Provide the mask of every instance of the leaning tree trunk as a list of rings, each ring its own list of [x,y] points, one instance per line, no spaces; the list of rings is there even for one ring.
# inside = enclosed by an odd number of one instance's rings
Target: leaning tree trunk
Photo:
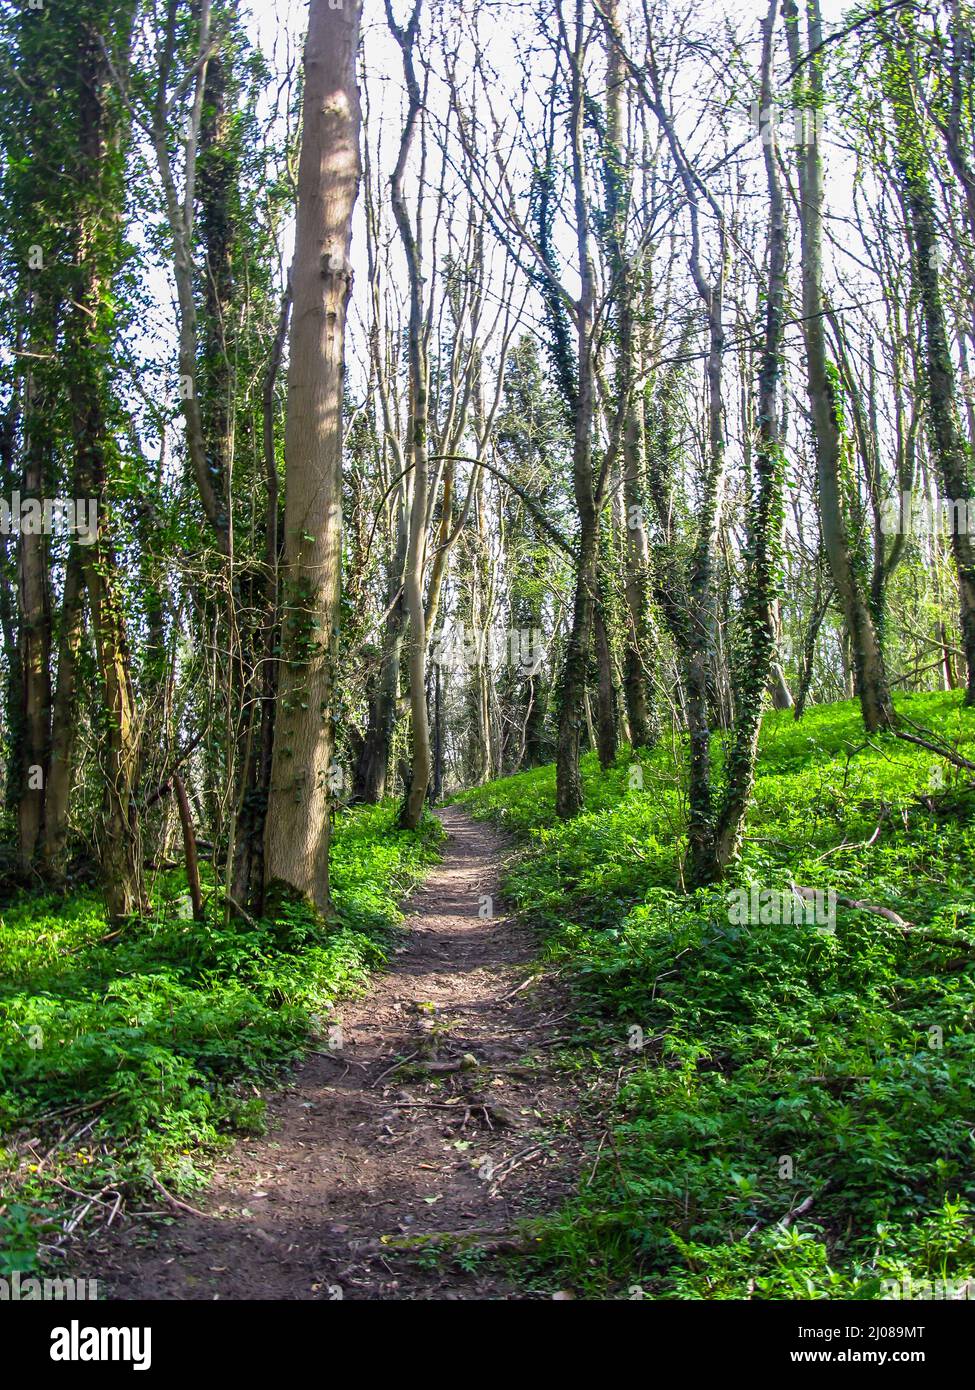
[[[332,707],[340,594],[344,338],[352,275],[349,259],[353,210],[360,182],[359,134],[360,109],[355,70],[361,10],[360,0],[347,0],[342,9],[332,9],[327,0],[312,0],[304,58],[305,77],[295,250],[292,274],[293,318],[288,378],[281,654],[265,844],[265,880],[270,896],[300,897],[324,914],[328,909],[329,784],[334,743]]]

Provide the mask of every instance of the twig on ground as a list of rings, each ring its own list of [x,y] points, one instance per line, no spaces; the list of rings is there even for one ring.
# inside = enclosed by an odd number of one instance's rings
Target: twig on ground
[[[535,981],[542,978],[542,972],[536,972],[528,977],[507,993],[499,997],[498,1003],[505,1002],[512,998]]]
[[[153,1184],[170,1203],[175,1207],[186,1212],[199,1217],[206,1218],[207,1214],[175,1198],[163,1185],[154,1174],[149,1174],[150,1180]]]
[[[368,1084],[370,1089],[375,1089],[385,1077],[400,1067],[405,1065],[410,1061],[416,1058],[420,1053],[414,1052],[405,1057],[396,1061],[380,1074],[374,1081]]]

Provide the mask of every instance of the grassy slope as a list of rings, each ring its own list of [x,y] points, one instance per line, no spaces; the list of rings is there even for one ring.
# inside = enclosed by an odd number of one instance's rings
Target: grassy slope
[[[681,893],[678,837],[684,816],[672,748],[641,757],[643,791],[628,750],[606,774],[586,759],[586,813],[566,825],[554,819],[554,768],[544,768],[472,790],[461,798],[477,816],[492,817],[530,840],[506,883],[510,898],[545,929],[547,955],[566,969],[578,1000],[580,1037],[589,1045],[573,1064],[625,1070],[607,1144],[590,1185],[541,1231],[536,1273],[592,1291],[662,1298],[837,1298],[882,1296],[884,1278],[941,1278],[975,1271],[975,855],[975,796],[964,780],[933,755],[890,738],[865,739],[854,703],[814,709],[797,725],[787,713],[767,717],[739,882],[786,888],[790,881],[891,908],[924,930],[907,934],[876,914],[839,907],[834,935],[803,925],[733,925],[725,890]],[[954,694],[903,698],[897,708],[975,756],[975,717]],[[789,1226],[781,1219],[811,1196],[813,1204]]]
[[[331,1000],[360,986],[370,969],[384,962],[399,899],[433,858],[440,831],[431,817],[417,836],[395,828],[395,808],[388,805],[354,811],[338,821],[330,872],[339,925],[325,932],[299,911],[289,920],[226,928],[216,914],[200,925],[178,915],[186,883],[174,875],[160,882],[153,916],[107,942],[103,904],[96,894],[77,893],[66,898],[24,896],[0,916],[0,1133],[12,1136],[0,1151],[0,1272],[33,1267],[37,1243],[51,1240],[64,1210],[84,1205],[59,1183],[83,1193],[138,1189],[152,1171],[173,1190],[189,1190],[200,1178],[193,1159],[229,1130],[253,1132],[262,1126],[263,1106],[251,1084],[298,1055],[311,1033],[326,1033]],[[46,1163],[31,1159],[53,1150]]]

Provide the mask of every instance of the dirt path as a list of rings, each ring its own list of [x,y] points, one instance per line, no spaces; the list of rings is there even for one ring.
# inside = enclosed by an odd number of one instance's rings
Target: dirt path
[[[137,1216],[97,1242],[87,1259],[112,1298],[227,1299],[492,1298],[511,1293],[496,1260],[417,1257],[425,1235],[452,1233],[493,1243],[506,1237],[517,1217],[553,1208],[572,1190],[583,1162],[583,1124],[574,1087],[551,1073],[548,1058],[565,1027],[567,1004],[550,983],[533,981],[524,967],[537,953],[531,930],[500,914],[497,879],[506,844],[496,832],[452,807],[439,812],[449,834],[442,860],[407,904],[406,935],[388,973],[377,978],[367,995],[337,1010],[333,1050],[313,1054],[300,1066],[286,1089],[269,1095],[267,1138],[243,1141],[219,1164],[198,1216],[180,1211],[172,1224],[155,1231]]]

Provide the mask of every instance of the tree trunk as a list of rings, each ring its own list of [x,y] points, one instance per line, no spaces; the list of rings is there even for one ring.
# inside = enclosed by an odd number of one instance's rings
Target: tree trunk
[[[78,661],[84,630],[82,568],[78,547],[74,545],[69,554],[65,578],[59,639],[57,684],[53,705],[50,766],[45,806],[43,857],[45,868],[56,878],[63,876],[66,866],[68,814],[75,764],[74,754],[77,731],[77,691]]]
[[[353,796],[371,805],[381,801],[386,794],[392,744],[397,714],[403,622],[402,602],[398,601],[385,623],[378,668],[367,680],[367,724],[353,779]]]
[[[78,249],[74,303],[66,325],[66,353],[72,365],[68,375],[74,439],[76,496],[97,502],[97,528],[91,544],[80,545],[80,562],[89,600],[96,661],[102,693],[100,762],[105,785],[102,815],[98,831],[100,862],[109,916],[116,920],[144,911],[146,903],[140,834],[135,796],[140,760],[140,722],[136,708],[123,602],[121,573],[110,533],[107,451],[109,390],[101,345],[110,328],[106,321],[107,284],[113,272],[121,194],[114,169],[118,131],[112,127],[109,106],[110,69],[98,39],[91,34],[81,55],[81,108],[79,114],[79,185],[90,192],[81,205],[88,210],[77,229]],[[112,39],[123,50],[128,48],[131,9],[123,6]]]
[[[943,497],[950,505],[950,542],[958,578],[962,642],[967,666],[966,705],[975,704],[975,537],[970,530],[975,504],[970,448],[965,440],[958,413],[956,375],[949,343],[938,265],[938,219],[925,161],[929,158],[913,88],[908,47],[891,45],[885,67],[886,92],[893,109],[897,167],[903,186],[914,251],[913,270],[922,309],[924,328],[923,372],[932,447],[938,466]]]
[[[276,334],[265,370],[262,393],[262,445],[267,491],[263,594],[263,626],[256,646],[260,656],[258,735],[250,734],[250,745],[243,775],[243,785],[234,828],[234,861],[230,896],[239,907],[246,905],[259,914],[263,911],[264,887],[264,845],[272,763],[278,672],[275,651],[280,638],[278,576],[281,558],[279,502],[280,491],[276,455],[275,422],[276,383],[287,337],[291,308],[290,279],[280,307]]]
[[[570,818],[582,810],[583,792],[579,765],[582,723],[586,708],[586,680],[593,622],[593,591],[595,584],[596,526],[594,511],[582,515],[578,574],[575,587],[572,623],[569,631],[559,692],[559,717],[556,752],[557,785],[556,790],[556,812],[562,818]]]
[[[632,747],[651,747],[659,736],[659,718],[656,706],[656,668],[659,657],[657,638],[650,606],[651,588],[651,564],[645,517],[645,500],[642,475],[644,455],[643,394],[635,392],[625,429],[623,485],[626,545],[626,566],[625,593],[629,623],[624,656],[624,688]]]
[[[401,808],[400,823],[406,829],[417,829],[425,807],[432,763],[426,687],[427,624],[423,592],[427,545],[429,477],[428,445],[429,373],[423,326],[423,290],[421,249],[410,221],[404,191],[404,176],[421,106],[421,95],[414,68],[413,51],[418,31],[422,0],[417,0],[406,29],[397,27],[387,0],[387,19],[401,50],[409,98],[409,105],[397,163],[391,182],[392,205],[407,264],[410,302],[408,336],[409,380],[409,462],[412,468],[412,488],[404,582],[404,606],[407,622],[407,665],[412,744],[412,765],[409,785]]]
[[[783,517],[782,504],[785,468],[780,431],[779,399],[785,319],[786,247],[785,205],[780,179],[774,130],[763,146],[769,196],[768,271],[765,332],[758,382],[757,438],[753,490],[750,500],[741,615],[743,646],[735,676],[735,723],[726,761],[724,794],[716,825],[713,862],[692,865],[695,882],[721,877],[739,852],[745,817],[753,789],[764,700],[777,648],[773,618],[778,596],[777,588],[782,546]],[[777,0],[772,0],[763,27],[761,101],[764,110],[772,101],[772,56]]]
[[[613,659],[611,645],[602,600],[595,605],[594,616],[595,653],[598,666],[597,707],[597,748],[601,768],[605,770],[613,764],[618,748],[617,713],[617,702],[613,676]],[[601,599],[606,595],[604,584]]]
[[[434,804],[440,801],[443,793],[444,777],[444,728],[442,682],[442,668],[437,662],[434,678],[434,716],[435,738],[431,798]]]
[[[9,544],[8,537],[0,533],[0,629],[7,658],[4,686],[5,744],[4,797],[6,806],[11,810],[16,807],[23,770],[23,715],[22,706],[23,684],[20,666],[20,646],[17,615],[16,547]],[[19,393],[15,391],[0,421],[0,485],[5,495],[11,495],[16,485],[14,470],[20,399]],[[22,338],[17,343],[18,352],[22,349]]]
[[[803,716],[812,685],[817,640],[820,629],[832,599],[832,587],[823,595],[820,579],[817,575],[817,584],[806,631],[803,647],[803,663],[793,711],[794,720],[799,721]]]
[[[172,779],[173,788],[177,803],[183,839],[186,875],[191,901],[193,918],[196,922],[206,920],[202,895],[194,825],[192,812],[183,781],[175,772]]]
[[[42,836],[46,786],[49,771],[51,704],[51,610],[48,567],[48,542],[39,522],[31,531],[22,525],[18,542],[20,667],[23,688],[19,705],[22,712],[22,762],[18,806],[19,859],[22,871],[31,868]],[[24,417],[26,458],[23,479],[23,496],[39,501],[43,498],[51,460],[51,447],[48,423],[52,405],[32,374],[28,377]]]
[[[585,183],[585,140],[584,125],[583,20],[581,0],[577,7],[574,53],[570,55],[572,71],[572,156],[576,238],[579,252],[580,294],[576,307],[578,378],[575,396],[573,450],[573,490],[579,518],[578,568],[575,589],[573,615],[567,643],[559,696],[559,720],[556,756],[556,811],[560,818],[571,818],[582,809],[583,793],[579,763],[582,714],[593,624],[598,556],[598,506],[594,487],[592,450],[595,370],[593,334],[595,287],[589,235],[590,214]]]
[[[333,751],[332,702],[340,592],[344,337],[351,278],[349,259],[353,210],[360,182],[359,136],[360,110],[355,69],[361,9],[360,0],[350,0],[338,11],[325,0],[312,0],[304,59],[305,76],[295,249],[292,277],[293,317],[288,376],[288,409],[285,439],[285,529],[282,571],[282,636],[270,790],[265,835],[265,881],[271,895],[299,896],[323,914],[329,911],[328,869],[330,768]]]
[[[655,689],[656,643],[650,604],[650,555],[646,527],[644,485],[644,392],[633,389],[642,364],[641,343],[634,319],[635,304],[641,291],[637,269],[626,248],[627,212],[632,192],[624,153],[625,83],[624,64],[615,36],[619,27],[618,0],[608,0],[604,10],[607,33],[606,94],[606,146],[603,160],[607,199],[607,227],[608,259],[615,286],[618,350],[617,393],[628,400],[623,437],[623,527],[625,551],[625,599],[628,619],[623,640],[623,688],[631,746],[638,748],[652,746],[658,735]]]
[[[808,388],[816,452],[817,478],[824,549],[850,637],[858,689],[865,726],[868,731],[891,726],[894,718],[879,635],[871,612],[868,592],[854,560],[845,511],[843,471],[848,465],[844,445],[838,377],[828,362],[825,336],[822,245],[824,212],[823,171],[818,136],[818,117],[823,101],[822,66],[822,27],[818,0],[807,0],[808,51],[812,55],[805,64],[806,78],[796,78],[797,104],[814,118],[800,123],[804,141],[798,149],[802,264],[802,306]],[[797,7],[793,0],[784,0],[783,9],[793,69],[801,60]]]

